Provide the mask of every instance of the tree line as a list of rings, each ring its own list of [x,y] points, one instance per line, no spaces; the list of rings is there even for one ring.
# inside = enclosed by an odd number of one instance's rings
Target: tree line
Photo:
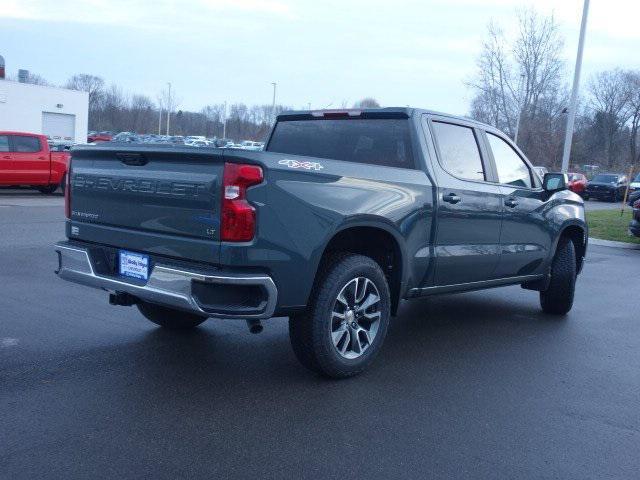
[[[498,23],[490,22],[477,61],[476,73],[466,84],[474,92],[468,116],[497,127],[515,139],[518,145],[535,165],[558,169],[561,162],[570,90],[568,84],[569,69],[564,54],[564,42],[559,25],[553,15],[545,16],[530,8],[518,12],[515,19],[516,33],[508,37]],[[171,110],[170,133],[174,135],[200,135],[222,138],[264,140],[276,114],[291,107],[283,105],[246,105],[242,103],[205,105],[200,111],[181,110],[178,96],[164,90],[153,99],[146,95],[126,93],[116,85],[107,86],[103,78],[88,74],[76,74],[66,82],[65,87],[89,92],[89,130],[130,131],[140,133],[166,133],[167,110]],[[640,70],[617,69],[600,72],[583,81],[571,153],[571,166],[596,165],[609,170],[626,170],[631,166],[640,167]],[[352,105],[363,108],[380,106],[375,99],[366,97]],[[48,84],[42,76],[30,73],[27,82]]]
[[[563,55],[564,40],[560,33],[558,24],[553,16],[542,16],[531,8],[517,13],[517,29],[514,37],[507,37],[501,27],[493,22],[489,23],[477,64],[477,73],[468,83],[474,94],[471,104],[470,117],[495,126],[517,140],[518,145],[534,164],[558,169],[561,163],[569,95],[567,63]],[[640,167],[640,148],[638,144],[640,125],[640,70],[616,69],[600,72],[583,81],[571,153],[571,166],[596,165],[606,169],[627,171],[630,166]]]

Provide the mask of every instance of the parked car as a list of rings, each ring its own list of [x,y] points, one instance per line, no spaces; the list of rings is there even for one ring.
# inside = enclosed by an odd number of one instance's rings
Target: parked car
[[[112,138],[113,143],[114,142],[122,142],[127,143],[138,142],[139,140],[138,135],[132,132],[120,132]]]
[[[601,200],[606,200],[616,202],[623,199],[627,184],[627,178],[624,174],[614,173],[601,173],[594,176],[592,180],[588,182],[585,192],[588,198],[595,198]]]
[[[66,174],[68,169],[70,153],[62,146],[56,147],[52,150],[45,135],[19,132],[0,132],[0,186],[18,186],[25,185],[33,187],[45,194],[51,194],[60,186],[64,191]]]
[[[205,147],[209,146],[209,143],[205,140],[191,140],[189,141],[185,141],[185,145],[187,146],[198,147]]]
[[[239,148],[247,150],[251,150],[256,151],[262,150],[262,149],[264,145],[262,142],[251,141],[246,140],[244,141],[243,141],[239,144]]]
[[[233,140],[225,138],[220,138],[222,139],[217,139],[215,142],[215,146],[219,148],[225,148],[229,145],[233,145],[234,144]]]
[[[588,199],[588,195],[586,193],[586,187],[588,182],[586,176],[580,173],[568,173],[568,177],[569,181],[568,186],[569,190],[580,195],[585,199]]]
[[[638,173],[634,179],[629,183],[629,192],[630,194],[636,191],[640,191],[640,173]]]
[[[640,200],[640,189],[636,189],[635,191],[629,193],[629,195],[627,201],[628,205],[632,206],[633,205],[635,201]]]
[[[105,132],[92,132],[94,133],[88,135],[87,140],[88,143],[92,143],[101,142],[111,141],[113,137],[113,135],[109,132],[103,131]]]
[[[280,113],[264,151],[210,150],[202,155],[187,147],[177,147],[167,156],[166,149],[151,145],[129,148],[105,144],[74,149],[71,188],[67,202],[66,241],[57,244],[60,278],[108,291],[112,305],[135,305],[148,320],[167,328],[193,328],[210,317],[246,319],[252,333],[262,330],[261,319],[289,315],[289,332],[294,354],[307,368],[331,377],[347,377],[365,370],[381,349],[390,321],[402,299],[516,284],[539,292],[542,311],[563,316],[572,308],[576,276],[582,268],[588,241],[583,199],[566,188],[566,174],[548,173],[541,181],[524,155],[507,136],[495,128],[467,119],[408,107],[339,111]]]
[[[629,233],[637,237],[640,237],[640,199],[634,201],[633,206],[633,218],[629,226]]]

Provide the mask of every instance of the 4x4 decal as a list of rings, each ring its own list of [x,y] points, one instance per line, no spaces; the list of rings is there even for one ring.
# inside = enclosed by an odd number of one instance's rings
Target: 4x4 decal
[[[285,165],[290,168],[296,169],[315,170],[317,171],[323,169],[323,167],[320,163],[316,162],[306,161],[301,161],[290,159],[284,159],[277,162],[281,165]]]

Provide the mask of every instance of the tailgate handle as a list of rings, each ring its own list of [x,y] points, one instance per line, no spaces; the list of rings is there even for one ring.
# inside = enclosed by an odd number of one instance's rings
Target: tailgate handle
[[[116,157],[123,163],[127,165],[134,166],[140,166],[144,165],[149,162],[144,155],[140,153],[120,152],[116,153]]]

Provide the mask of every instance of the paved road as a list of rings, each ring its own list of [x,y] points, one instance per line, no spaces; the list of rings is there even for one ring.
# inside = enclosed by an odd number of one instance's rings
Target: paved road
[[[105,294],[54,279],[55,260],[50,246],[62,232],[61,206],[14,206],[0,209],[0,477],[8,479],[70,478],[396,478],[482,478],[637,479],[640,471],[640,328],[637,311],[637,286],[624,280],[638,277],[640,252],[591,247],[584,274],[579,279],[575,310],[563,321],[541,315],[535,293],[513,287],[405,303],[394,321],[381,356],[368,373],[347,381],[326,381],[307,373],[295,360],[286,335],[286,318],[270,320],[261,336],[250,335],[241,321],[209,321],[192,333],[167,334],[144,320],[133,308],[108,306]]]

